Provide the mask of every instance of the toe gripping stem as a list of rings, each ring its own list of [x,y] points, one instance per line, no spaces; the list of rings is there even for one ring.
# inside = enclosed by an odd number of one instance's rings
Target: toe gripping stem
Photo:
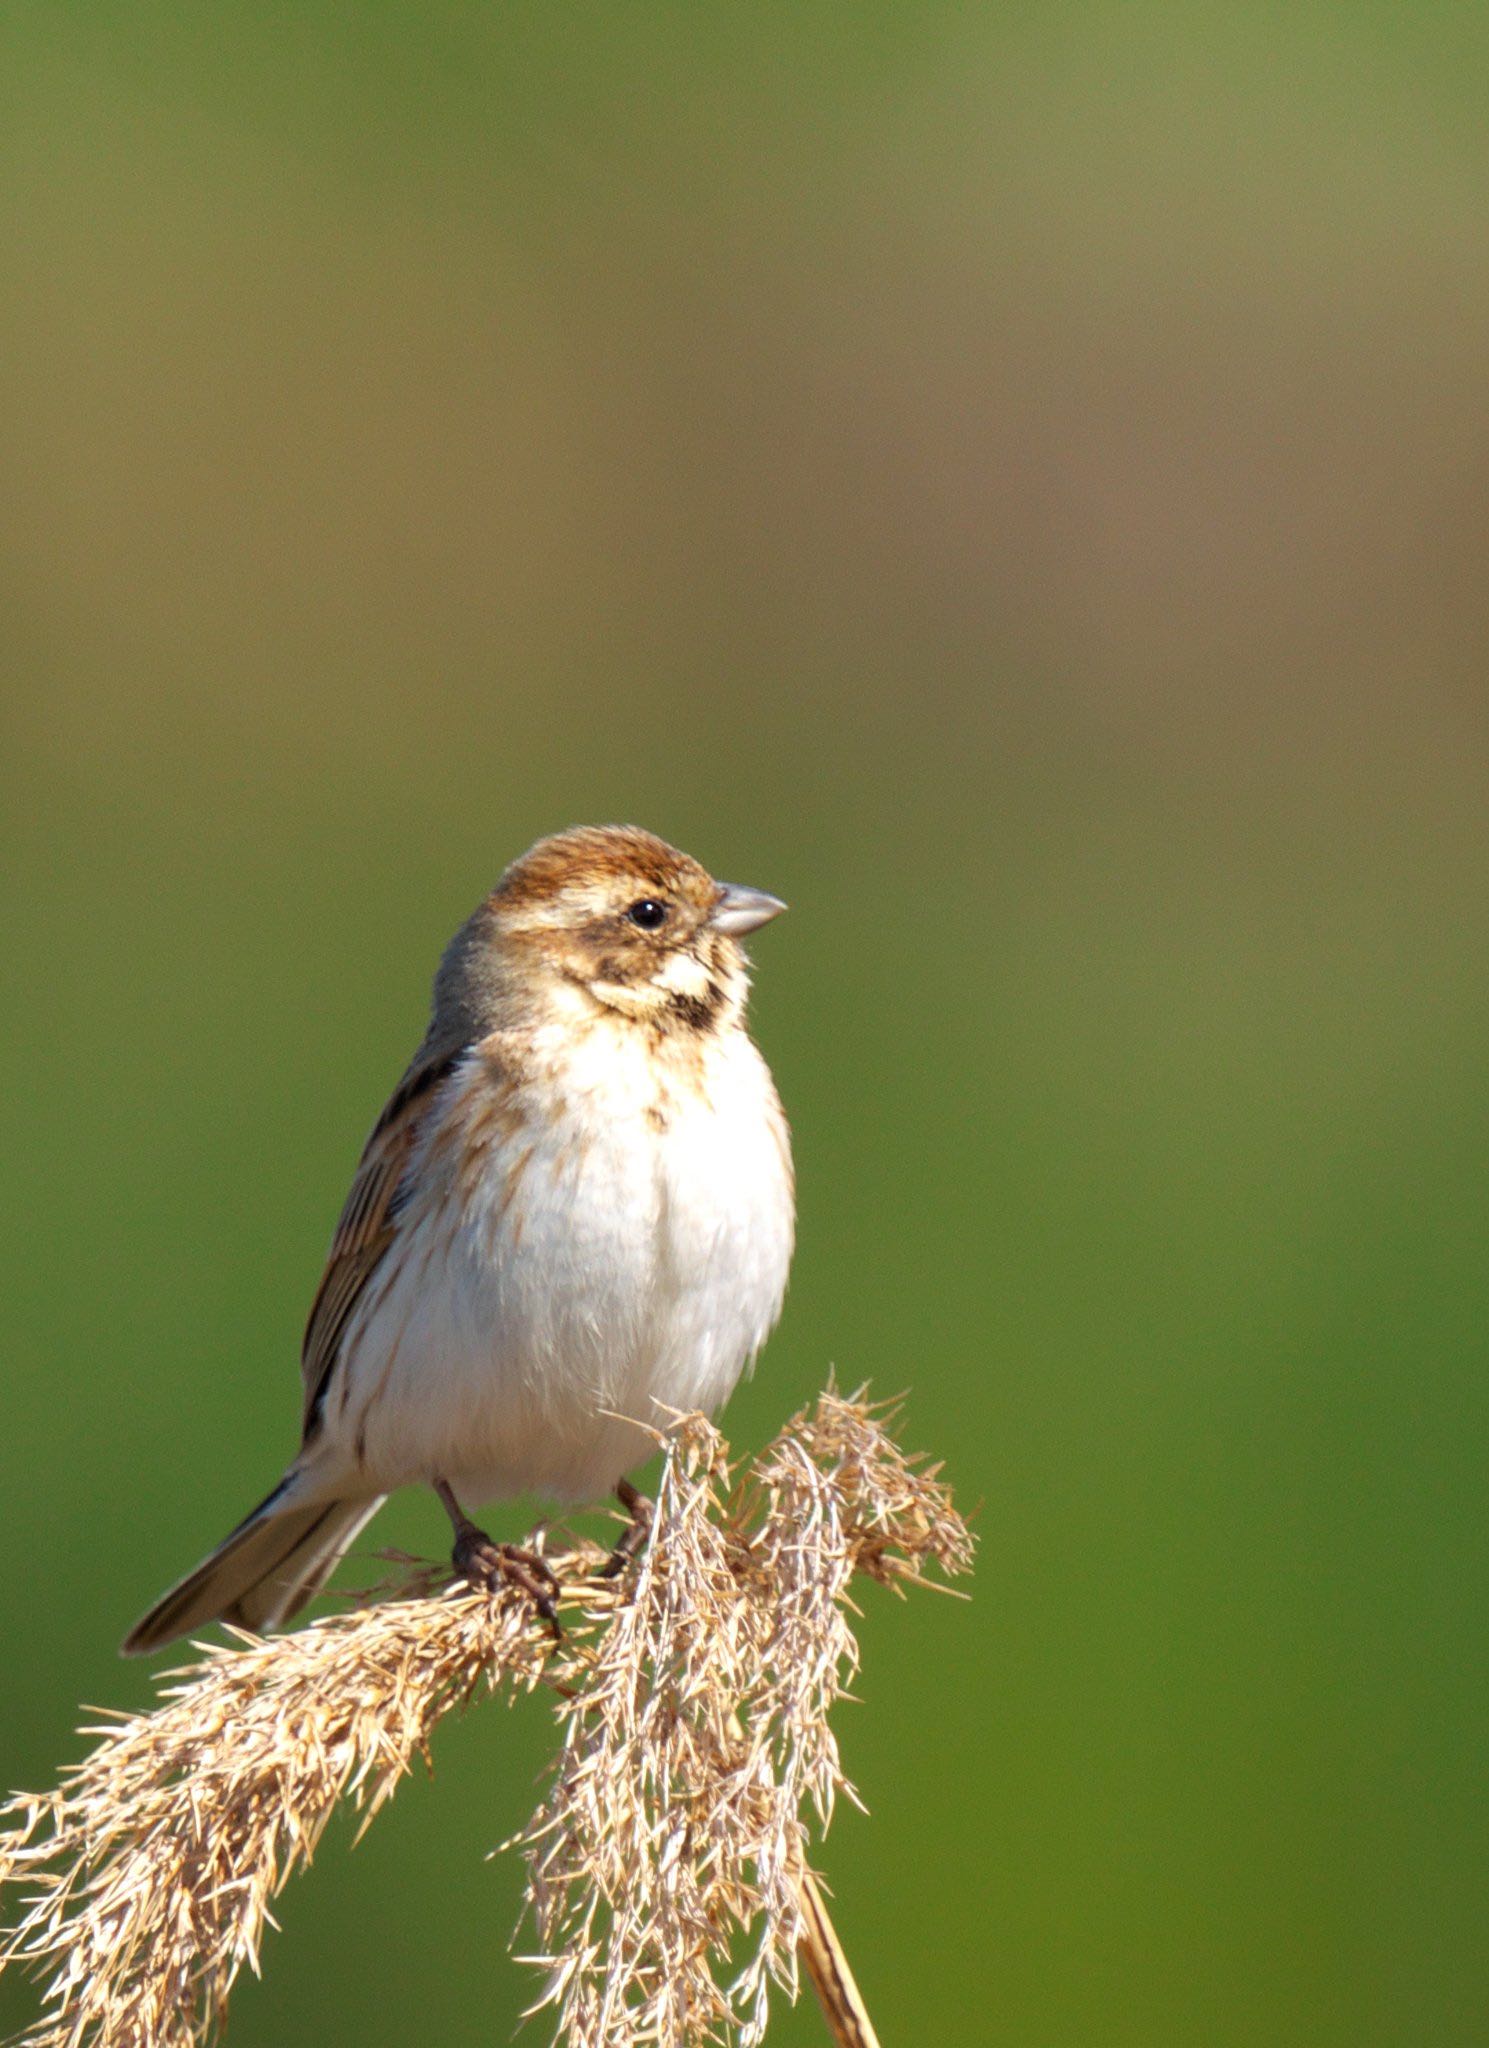
[[[501,1583],[517,1586],[528,1597],[536,1611],[548,1625],[556,1642],[563,1639],[555,1600],[561,1590],[560,1583],[540,1553],[507,1543],[497,1543],[464,1513],[448,1485],[441,1481],[434,1487],[451,1519],[455,1539],[452,1552],[452,1569],[474,1587],[494,1592]]]
[[[650,1537],[655,1505],[628,1481],[622,1479],[615,1488],[617,1497],[630,1516],[629,1524],[620,1534],[598,1576],[602,1579],[612,1579],[620,1576],[645,1547]]]

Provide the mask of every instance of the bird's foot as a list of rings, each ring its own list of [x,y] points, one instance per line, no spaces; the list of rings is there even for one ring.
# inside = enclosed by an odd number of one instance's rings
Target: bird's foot
[[[630,1515],[630,1521],[613,1546],[607,1560],[596,1575],[606,1581],[621,1576],[646,1545],[650,1537],[655,1504],[627,1481],[622,1481],[615,1490],[620,1502]]]
[[[555,1601],[561,1585],[540,1553],[510,1544],[494,1542],[485,1532],[470,1524],[458,1529],[452,1555],[453,1569],[475,1588],[494,1592],[502,1584],[514,1585],[524,1592],[541,1618],[547,1623],[556,1642],[563,1639]]]

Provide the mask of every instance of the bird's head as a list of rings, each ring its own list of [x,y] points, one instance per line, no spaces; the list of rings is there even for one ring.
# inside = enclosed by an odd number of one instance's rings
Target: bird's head
[[[608,1012],[682,1034],[709,1031],[738,1018],[747,990],[747,966],[740,940],[786,908],[780,900],[762,891],[718,882],[696,861],[645,830],[628,826],[578,827],[540,841],[510,867],[486,902],[453,943],[440,976],[468,1004],[477,984],[488,982],[504,1013],[518,1006],[531,1020],[550,1010],[573,1015],[576,1001],[596,1014]]]

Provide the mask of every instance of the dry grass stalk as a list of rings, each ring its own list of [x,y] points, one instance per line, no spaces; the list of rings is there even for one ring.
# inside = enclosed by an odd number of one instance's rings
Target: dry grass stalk
[[[799,1947],[840,2040],[873,2041],[859,2000],[857,2033],[826,2004],[833,1980],[857,1999],[808,1866],[809,1816],[820,1831],[846,1786],[827,1716],[858,1654],[845,1614],[855,1572],[903,1587],[933,1562],[952,1574],[970,1565],[971,1541],[938,1477],[898,1451],[883,1413],[828,1390],[737,1481],[719,1433],[695,1417],[669,1431],[652,1542],[623,1591],[595,1583],[592,1545],[549,1560],[566,1583],[564,1643],[556,1646],[517,1591],[386,1599],[264,1643],[245,1639],[167,1677],[156,1709],[87,1731],[101,1740],[56,1792],[12,1801],[0,1839],[0,1885],[25,1892],[0,1942],[0,1967],[22,1965],[43,1979],[43,2016],[23,2038],[30,2048],[188,2048],[217,2034],[239,1968],[254,1967],[274,1896],[312,1854],[332,1810],[347,1797],[371,1819],[446,1713],[484,1690],[556,1689],[564,1734],[550,1789],[519,1842],[528,1864],[528,1899],[558,2038],[572,2048],[761,2040],[772,1983],[794,1996]]]
[[[802,1883],[803,1935],[798,1953],[811,1981],[836,2048],[880,2048],[878,2037],[853,1974],[829,1916],[818,1880],[808,1872]]]

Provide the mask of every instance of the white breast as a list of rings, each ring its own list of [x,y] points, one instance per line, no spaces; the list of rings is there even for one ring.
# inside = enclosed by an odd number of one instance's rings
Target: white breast
[[[375,1490],[444,1477],[467,1505],[527,1491],[573,1501],[599,1498],[653,1448],[636,1424],[662,1425],[676,1410],[717,1409],[776,1322],[793,1243],[793,1198],[786,1131],[769,1073],[743,1029],[702,1040],[702,1065],[664,1073],[643,1034],[620,1023],[564,1050],[544,1081],[525,1086],[500,1132],[476,1155],[425,1141],[415,1201],[348,1334],[345,1364],[328,1417],[340,1455],[352,1454]],[[475,1057],[452,1080],[430,1127],[487,1082]]]

